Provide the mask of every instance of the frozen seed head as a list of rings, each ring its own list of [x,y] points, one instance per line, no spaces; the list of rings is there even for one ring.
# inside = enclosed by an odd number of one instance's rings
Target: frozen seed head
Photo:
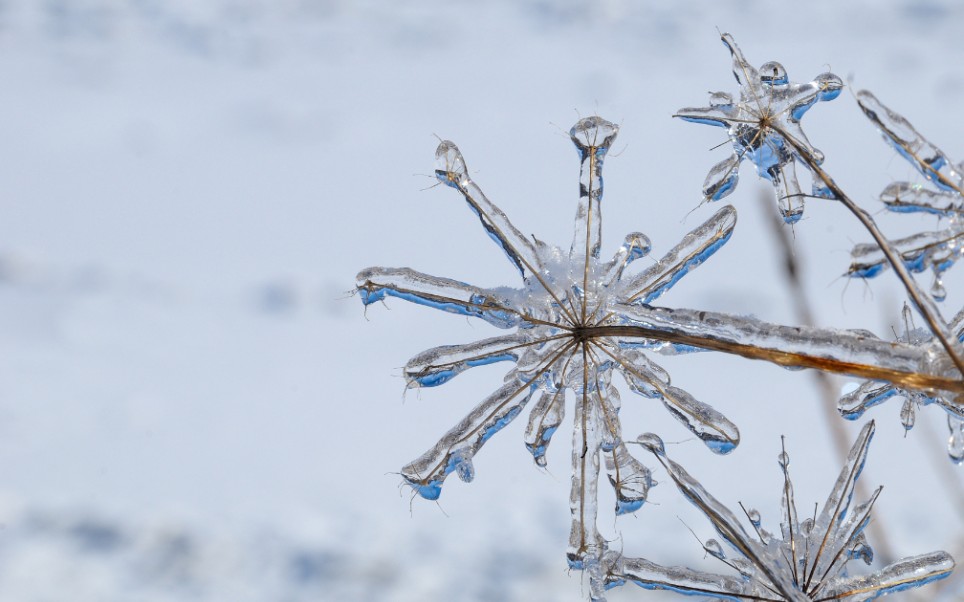
[[[868,601],[891,593],[919,587],[948,576],[954,567],[954,561],[947,553],[939,551],[902,559],[868,575],[852,576],[846,566],[850,560],[859,559],[867,564],[874,557],[863,532],[870,519],[871,510],[881,490],[877,489],[865,503],[853,505],[857,481],[862,472],[874,430],[874,422],[869,422],[861,430],[822,509],[815,517],[799,521],[793,491],[786,468],[789,460],[783,452],[778,460],[784,472],[780,531],[776,536],[760,528],[760,514],[753,509],[745,512],[753,528],[748,532],[734,513],[721,503],[681,466],[666,456],[660,460],[678,489],[711,523],[721,540],[709,539],[703,546],[706,552],[739,575],[735,577],[681,567],[664,567],[644,559],[625,558],[616,563],[605,578],[610,587],[631,581],[647,589],[661,589],[680,594],[730,600],[813,602],[846,601]],[[730,548],[725,553],[720,541]]]
[[[739,444],[739,430],[718,411],[671,383],[669,373],[650,358],[653,353],[677,353],[676,349],[637,331],[638,315],[727,243],[736,223],[736,211],[727,205],[687,235],[663,257],[638,270],[636,261],[650,253],[652,245],[647,235],[632,231],[611,257],[601,255],[604,159],[620,129],[598,115],[579,120],[570,130],[571,139],[580,154],[580,175],[572,242],[567,247],[550,245],[521,232],[470,177],[463,157],[454,143],[442,140],[436,152],[436,175],[440,182],[459,191],[487,234],[517,269],[521,280],[517,287],[480,288],[459,280],[432,276],[407,268],[369,268],[358,274],[357,289],[365,306],[391,296],[461,316],[479,318],[504,332],[472,342],[438,347],[417,354],[404,367],[408,388],[438,387],[471,368],[503,362],[510,364],[501,385],[473,408],[427,451],[401,469],[402,478],[423,498],[437,499],[448,476],[454,473],[466,483],[475,478],[474,457],[488,441],[530,407],[523,441],[538,466],[546,466],[546,451],[557,431],[570,426],[573,440],[571,509],[572,525],[567,557],[575,569],[597,562],[607,548],[596,527],[599,482],[609,482],[616,497],[615,514],[633,513],[642,506],[653,483],[649,469],[630,454],[621,432],[619,378],[634,393],[661,406],[715,453],[726,454]],[[567,394],[572,405],[570,425],[565,425]],[[655,454],[658,438],[650,442]]]
[[[759,176],[770,181],[774,188],[779,211],[786,223],[794,223],[802,217],[805,196],[832,198],[832,194],[811,167],[823,163],[824,155],[810,144],[800,125],[803,115],[817,102],[832,100],[838,96],[843,86],[842,79],[831,73],[822,73],[809,83],[791,83],[784,65],[775,61],[766,62],[758,70],[748,62],[730,34],[722,34],[722,42],[730,50],[733,74],[740,88],[738,97],[722,92],[711,93],[709,107],[680,109],[675,116],[687,121],[725,128],[732,144],[733,154],[711,168],[703,187],[704,199],[711,201],[720,200],[734,191],[738,183],[740,164],[746,159],[755,165]],[[804,194],[797,180],[798,165],[811,172],[811,193]]]

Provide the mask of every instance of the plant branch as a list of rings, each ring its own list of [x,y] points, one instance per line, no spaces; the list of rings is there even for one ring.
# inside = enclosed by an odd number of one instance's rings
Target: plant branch
[[[880,247],[887,260],[902,283],[912,301],[961,374],[964,378],[964,358],[950,333],[947,325],[932,299],[921,290],[902,261],[899,254],[880,230],[870,214],[856,204],[822,168],[808,150],[790,135],[781,129],[774,128],[794,149],[796,153],[844,206],[858,219]]]

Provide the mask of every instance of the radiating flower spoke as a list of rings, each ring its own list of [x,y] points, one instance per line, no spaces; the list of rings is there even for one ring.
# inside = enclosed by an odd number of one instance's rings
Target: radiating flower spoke
[[[568,337],[564,334],[533,340],[520,333],[510,335],[490,338],[463,345],[449,345],[433,348],[420,353],[407,362],[404,373],[409,388],[438,386],[445,383],[467,369],[502,361],[517,361],[523,352],[529,347],[541,345]]]
[[[534,317],[527,316],[503,295],[454,280],[427,275],[408,268],[368,268],[357,275],[357,286],[363,305],[369,305],[390,296],[448,312],[480,318],[500,328],[510,328],[520,326],[522,322],[539,323]]]
[[[686,235],[679,244],[661,258],[658,262],[630,280],[625,287],[621,301],[625,303],[649,304],[667,291],[683,277],[701,264],[727,242],[736,224],[736,211],[730,206],[725,206],[704,223]]]
[[[436,176],[443,183],[458,190],[462,193],[471,209],[476,213],[489,236],[501,247],[526,281],[533,279],[553,298],[563,312],[567,311],[557,294],[547,280],[546,268],[533,243],[514,226],[500,209],[490,201],[468,175],[467,168],[461,153],[455,144],[449,141],[443,141],[438,147],[436,153]]]

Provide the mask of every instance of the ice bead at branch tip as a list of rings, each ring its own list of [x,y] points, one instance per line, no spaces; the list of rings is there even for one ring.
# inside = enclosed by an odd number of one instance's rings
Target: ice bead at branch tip
[[[657,456],[665,456],[665,446],[663,440],[657,435],[653,433],[644,433],[637,437],[636,442],[643,447],[643,448]]]
[[[611,451],[604,453],[605,467],[608,479],[616,495],[615,515],[631,513],[641,508],[646,500],[649,489],[653,484],[650,470],[630,454],[624,443],[620,441]]]
[[[687,121],[726,128],[733,150],[732,155],[712,167],[704,182],[703,195],[707,201],[720,200],[733,192],[739,181],[738,173],[741,161],[748,160],[755,165],[758,175],[773,184],[779,210],[785,223],[796,223],[802,216],[804,194],[798,182],[796,168],[797,163],[811,171],[813,196],[832,199],[832,194],[809,166],[823,163],[823,153],[811,146],[800,125],[803,116],[816,102],[829,101],[839,96],[843,86],[842,79],[831,73],[822,73],[809,83],[791,83],[784,65],[774,61],[766,62],[757,70],[747,61],[730,34],[722,34],[722,41],[731,53],[733,73],[739,87],[739,100],[724,92],[712,92],[708,107],[680,109],[675,116]]]
[[[467,167],[463,157],[457,146],[449,140],[443,140],[438,146],[436,150],[436,177],[443,183],[449,186],[458,188],[464,185],[468,178]]]
[[[869,600],[898,591],[920,587],[948,576],[954,567],[954,561],[947,553],[939,551],[902,559],[867,575],[851,576],[846,565],[850,560],[859,559],[869,564],[874,556],[864,533],[872,508],[880,493],[879,487],[866,502],[853,507],[855,486],[866,460],[874,429],[873,421],[861,429],[833,488],[816,520],[808,518],[799,523],[788,470],[790,456],[783,450],[777,457],[784,475],[784,492],[781,498],[781,535],[777,537],[762,529],[759,511],[744,510],[759,539],[752,537],[737,521],[736,515],[714,497],[680,465],[663,456],[659,459],[680,491],[706,518],[733,551],[727,556],[717,539],[708,539],[703,545],[704,551],[740,576],[733,577],[681,567],[663,567],[645,559],[623,558],[610,569],[607,581],[617,585],[631,581],[647,589],[661,589],[685,595],[699,595],[714,599],[810,602],[836,600]]]

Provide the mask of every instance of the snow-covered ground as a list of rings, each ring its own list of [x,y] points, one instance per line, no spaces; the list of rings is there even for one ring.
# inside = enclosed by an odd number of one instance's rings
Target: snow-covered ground
[[[749,0],[653,2],[568,0],[404,2],[281,0],[6,0],[0,4],[0,566],[0,601],[581,600],[588,594],[580,574],[567,572],[563,555],[568,531],[568,443],[562,436],[549,451],[549,473],[534,468],[516,423],[491,441],[477,458],[475,483],[449,482],[438,505],[413,499],[394,471],[422,452],[502,379],[501,368],[481,368],[444,386],[403,397],[399,366],[423,348],[489,336],[489,327],[395,301],[364,310],[350,292],[357,271],[371,265],[404,266],[485,285],[516,284],[515,275],[453,190],[431,186],[435,135],[458,142],[477,181],[523,231],[565,244],[577,199],[577,157],[564,133],[579,116],[597,113],[622,125],[607,165],[604,254],[632,230],[647,232],[660,255],[717,208],[697,205],[706,170],[725,156],[720,132],[669,118],[680,107],[705,105],[707,90],[733,90],[729,58],[716,29],[732,32],[751,61],[781,60],[794,80],[807,81],[829,68],[874,92],[955,157],[964,158],[964,122],[954,117],[964,98],[964,6],[951,0],[776,3]],[[824,499],[840,466],[808,375],[710,353],[666,360],[675,383],[716,406],[740,427],[744,442],[730,457],[713,457],[660,409],[626,400],[625,429],[662,432],[681,461],[724,501],[756,505],[772,528],[779,521],[779,435],[786,434],[800,507]],[[879,425],[865,482],[886,485],[874,515],[895,554],[962,546],[961,471],[945,461],[943,415],[929,407],[906,440],[893,405],[872,412]],[[731,243],[660,301],[668,305],[753,314],[777,323],[795,320],[769,226],[770,191],[744,165],[742,185],[731,198],[741,217]],[[886,276],[868,286],[841,279],[853,243],[868,240],[839,207],[812,201],[793,233],[820,325],[871,329],[886,337],[899,314],[900,293]],[[811,142],[827,154],[826,167],[857,200],[871,207],[884,184],[914,175],[881,141],[846,91],[838,100],[814,108],[805,121]],[[664,563],[700,564],[703,555],[686,524],[705,540],[711,529],[666,483],[636,515],[612,521],[605,500],[600,525],[617,548]],[[926,218],[881,215],[882,226],[896,237],[927,226]],[[964,277],[949,273],[948,312],[964,300]],[[660,597],[626,587],[613,600]]]

